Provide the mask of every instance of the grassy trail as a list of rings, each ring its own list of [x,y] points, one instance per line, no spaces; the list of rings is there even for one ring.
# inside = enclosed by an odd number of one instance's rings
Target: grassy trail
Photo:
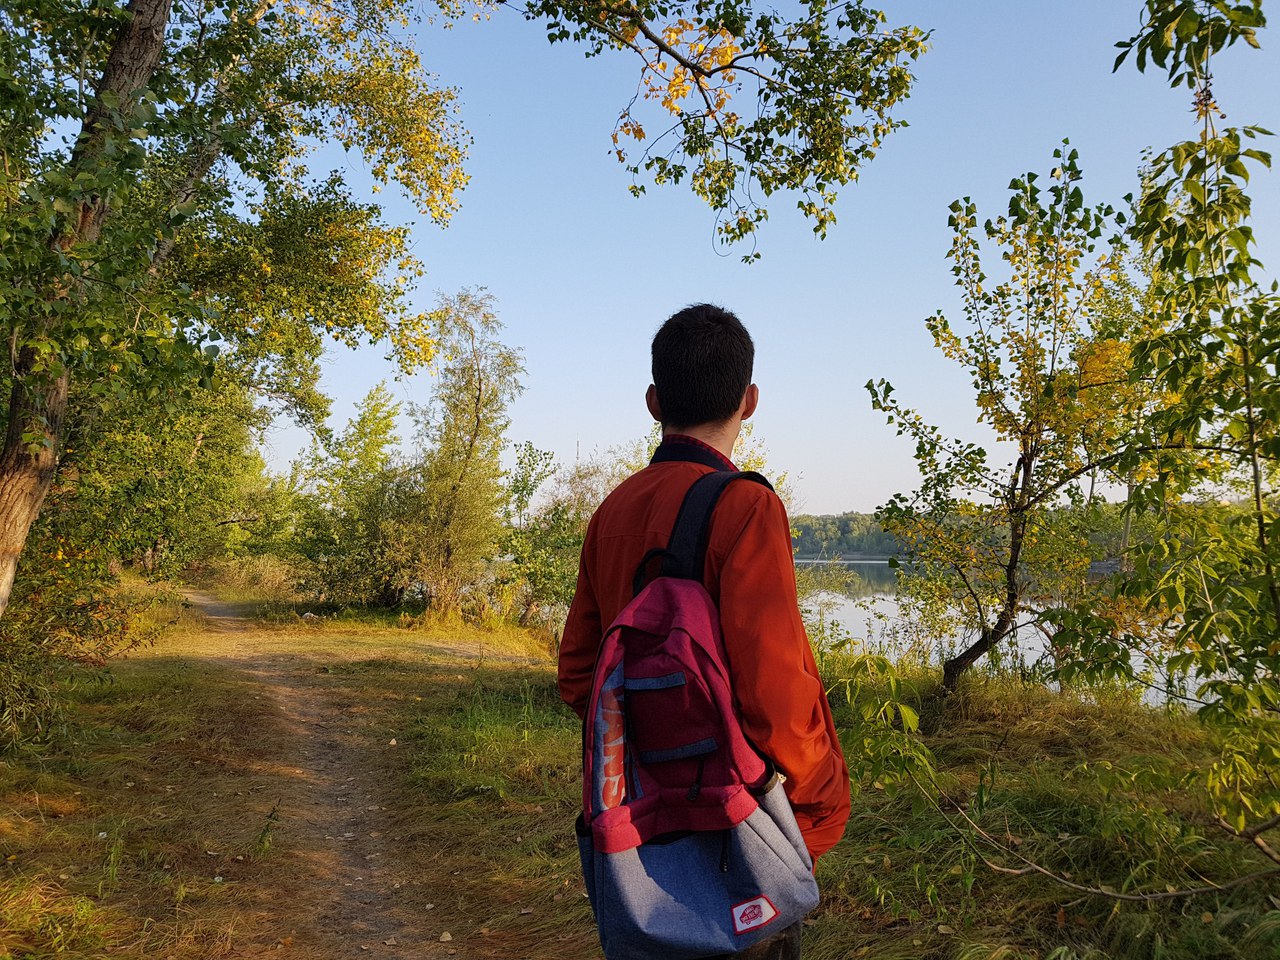
[[[245,609],[193,590],[189,608],[157,644],[116,664],[110,684],[88,684],[76,691],[77,740],[0,766],[0,958],[135,956],[153,958],[286,956],[300,958],[391,957],[589,957],[595,948],[582,906],[554,917],[540,906],[531,884],[549,901],[568,901],[562,882],[552,891],[545,873],[495,886],[482,850],[502,841],[500,821],[468,808],[467,799],[441,782],[438,808],[421,781],[436,748],[425,718],[437,706],[450,726],[455,700],[492,670],[528,669],[536,662],[480,640],[423,637],[421,631],[264,624],[249,618]],[[548,799],[547,833],[569,833],[570,815]],[[461,759],[452,753],[442,766],[452,768]]]
[[[433,912],[433,884],[423,882],[403,859],[388,823],[389,786],[404,774],[389,742],[377,737],[376,726],[353,698],[316,682],[316,669],[306,658],[265,648],[239,609],[192,591],[187,596],[205,615],[222,655],[209,659],[244,675],[257,697],[267,701],[269,721],[253,733],[275,749],[259,770],[258,791],[274,798],[275,832],[284,855],[294,863],[291,881],[273,891],[279,912],[272,925],[279,929],[278,943],[287,940],[300,951],[327,956],[352,956],[378,948],[402,947],[418,956],[444,955],[449,948],[438,942],[442,931]]]

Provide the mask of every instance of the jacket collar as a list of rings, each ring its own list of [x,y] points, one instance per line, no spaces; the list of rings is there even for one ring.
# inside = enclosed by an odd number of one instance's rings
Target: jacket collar
[[[720,471],[737,471],[737,468],[730,459],[711,446],[695,438],[684,435],[674,434],[663,437],[650,462],[654,463],[678,461],[699,463]]]

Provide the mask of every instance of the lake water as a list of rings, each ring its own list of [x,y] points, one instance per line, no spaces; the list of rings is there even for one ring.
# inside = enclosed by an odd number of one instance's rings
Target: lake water
[[[832,641],[851,640],[854,646],[887,654],[897,659],[904,651],[886,649],[890,621],[897,620],[896,573],[886,560],[829,561],[819,560],[796,560],[797,567],[810,569],[828,567],[835,564],[854,575],[840,592],[817,592],[803,604],[806,619],[815,633]]]
[[[952,652],[961,638],[951,635],[925,634],[923,628],[900,617],[896,597],[896,573],[886,560],[838,560],[840,566],[854,574],[854,578],[841,593],[819,592],[804,604],[807,622],[818,627],[816,633],[827,636],[832,642],[849,641],[851,648],[882,654],[896,660],[910,655],[937,662]],[[798,567],[828,566],[832,561],[796,560]]]
[[[804,604],[806,619],[815,637],[825,634],[830,642],[847,642],[849,650],[883,655],[896,662],[905,658],[937,665],[972,642],[974,636],[949,633],[935,625],[919,623],[901,615],[896,598],[896,573],[886,560],[839,561],[842,566],[856,574],[856,579],[845,593],[819,593]],[[1023,628],[992,652],[1008,666],[1048,666],[1052,659],[1044,634],[1033,628]],[[1170,685],[1160,666],[1147,661],[1135,652],[1135,668],[1145,673],[1151,686],[1141,697],[1151,704],[1167,702],[1170,696],[1193,703],[1186,682]],[[831,561],[796,560],[797,566],[827,564]]]
[[[885,560],[839,560],[841,566],[855,575],[856,579],[841,593],[820,592],[805,604],[808,622],[817,625],[819,635],[826,634],[832,642],[848,641],[850,649],[885,655],[895,662],[904,658],[938,664],[971,644],[977,635],[967,632],[959,632],[950,624],[924,623],[902,615],[896,597],[896,570]],[[1024,626],[992,653],[1010,664],[1028,666],[1051,660],[1050,651],[1044,635],[1034,628]],[[823,565],[831,562],[798,560],[797,565]]]

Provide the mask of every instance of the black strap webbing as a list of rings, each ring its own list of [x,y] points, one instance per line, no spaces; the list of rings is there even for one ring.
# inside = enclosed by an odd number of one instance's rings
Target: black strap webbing
[[[713,510],[725,488],[733,481],[743,479],[758,483],[770,489],[772,485],[761,475],[754,472],[715,471],[702,476],[691,486],[680,507],[667,548],[661,551],[650,551],[645,557],[636,573],[634,585],[638,594],[646,579],[647,564],[658,556],[662,557],[661,576],[674,577],[702,581]]]
[[[662,565],[662,575],[700,581],[703,575],[706,551],[709,540],[711,518],[715,505],[728,484],[739,479],[747,479],[773,489],[767,480],[758,473],[718,471],[700,477],[688,491],[679,511]]]

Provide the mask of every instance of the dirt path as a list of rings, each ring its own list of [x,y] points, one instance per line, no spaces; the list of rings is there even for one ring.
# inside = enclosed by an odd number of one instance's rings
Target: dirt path
[[[264,653],[236,637],[248,629],[247,611],[192,590],[187,599],[207,617],[209,632],[221,635],[220,655],[208,658],[245,674],[275,705],[276,729],[261,732],[277,744],[263,772],[279,794],[273,856],[291,858],[291,881],[285,889],[262,891],[262,915],[268,919],[248,956],[287,945],[290,957],[426,957],[467,956],[456,943],[440,940],[447,927],[446,909],[437,911],[431,895],[440,887],[408,872],[398,859],[397,844],[385,789],[397,777],[399,761],[392,744],[371,728],[360,703],[322,684],[314,661],[292,655]]]

